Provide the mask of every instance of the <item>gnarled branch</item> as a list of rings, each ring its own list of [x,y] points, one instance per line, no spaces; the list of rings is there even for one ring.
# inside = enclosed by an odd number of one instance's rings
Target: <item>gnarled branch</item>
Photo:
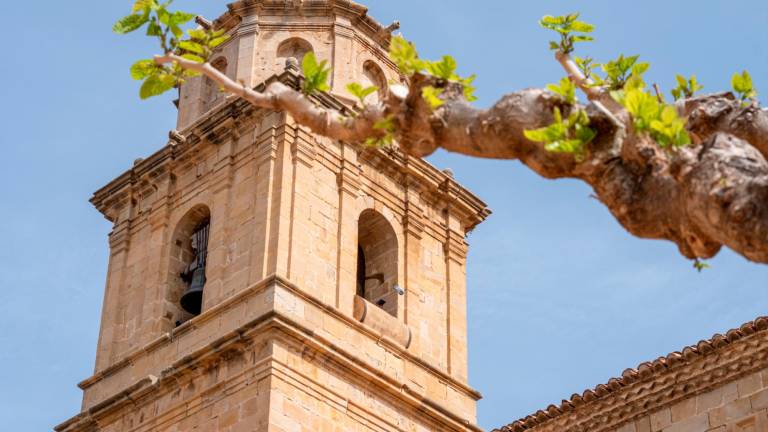
[[[682,115],[688,118],[688,129],[694,139],[694,144],[679,150],[664,150],[648,136],[626,129],[629,119],[625,111],[602,90],[593,88],[569,57],[558,54],[558,59],[574,82],[589,96],[590,104],[569,106],[554,94],[542,89],[528,89],[506,95],[489,109],[477,109],[466,103],[461,85],[416,73],[410,80],[408,89],[397,88],[380,104],[368,106],[357,116],[345,117],[318,107],[305,95],[280,83],[272,83],[262,92],[244,87],[207,64],[199,64],[170,54],[155,58],[158,64],[176,62],[184,68],[200,72],[228,91],[262,108],[287,111],[299,122],[317,133],[336,139],[353,142],[383,135],[374,125],[380,120],[391,117],[397,125],[396,137],[402,150],[413,156],[427,156],[439,148],[476,157],[519,160],[545,178],[577,178],[591,185],[597,196],[627,230],[638,237],[669,240],[677,244],[682,254],[690,259],[711,258],[725,245],[754,262],[768,263],[768,112],[755,104],[745,107],[730,94],[717,94],[685,100],[677,105]],[[546,126],[552,122],[555,106],[566,114],[572,110],[583,109],[590,115],[591,125],[599,133],[582,160],[573,155],[547,151],[543,145],[527,140],[523,131]],[[425,86],[441,87],[444,104],[435,110],[420,96]]]

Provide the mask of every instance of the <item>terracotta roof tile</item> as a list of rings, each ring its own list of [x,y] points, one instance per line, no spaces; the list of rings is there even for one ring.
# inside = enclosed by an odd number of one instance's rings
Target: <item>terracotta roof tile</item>
[[[632,369],[627,369],[617,378],[612,378],[605,384],[601,384],[594,388],[585,390],[581,395],[575,394],[568,400],[563,400],[559,406],[551,405],[545,410],[540,410],[534,414],[518,420],[506,426],[494,430],[494,432],[519,432],[530,431],[544,425],[549,422],[581,409],[586,409],[588,405],[609,397],[621,391],[631,385],[652,379],[672,369],[695,362],[703,356],[712,354],[723,350],[735,343],[752,335],[765,332],[768,328],[768,317],[760,317],[754,321],[744,324],[739,328],[728,331],[725,335],[716,334],[707,340],[703,340],[694,345],[686,347],[679,352],[674,352],[650,362],[645,362]],[[649,392],[652,385],[645,388],[638,388],[638,392]]]

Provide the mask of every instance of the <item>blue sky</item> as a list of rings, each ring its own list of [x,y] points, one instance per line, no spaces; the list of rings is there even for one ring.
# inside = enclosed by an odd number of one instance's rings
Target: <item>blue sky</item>
[[[175,125],[175,111],[166,98],[141,103],[126,70],[131,61],[153,53],[142,38],[117,37],[110,33],[111,22],[128,12],[130,0],[73,2],[4,2],[0,7],[4,21],[0,31],[5,41],[0,77],[3,85],[0,109],[0,209],[5,217],[0,229],[0,365],[0,423],[15,431],[43,431],[79,412],[81,393],[74,385],[92,372],[106,267],[109,225],[87,201],[93,191],[166,142],[167,131]],[[490,430],[620,374],[623,370],[768,313],[768,267],[752,264],[727,251],[711,262],[713,269],[698,275],[670,243],[631,238],[579,182],[541,180],[517,162],[481,160],[441,153],[429,158],[438,168],[452,167],[458,179],[484,199],[494,210],[493,216],[470,236],[469,291],[470,364],[471,384],[486,396],[479,406],[479,423]],[[372,14],[384,23],[401,20],[404,34],[416,42],[425,58],[451,53],[458,59],[463,73],[477,73],[481,106],[489,104],[504,92],[555,82],[563,75],[546,46],[550,36],[535,24],[540,15],[579,11],[598,27],[598,42],[581,51],[603,61],[624,53],[641,55],[653,64],[647,78],[669,88],[675,73],[696,74],[710,92],[728,88],[730,75],[745,68],[751,71],[757,88],[768,96],[768,4],[764,0],[718,1],[553,1],[367,0]],[[178,6],[213,17],[224,10],[224,1],[177,0]]]

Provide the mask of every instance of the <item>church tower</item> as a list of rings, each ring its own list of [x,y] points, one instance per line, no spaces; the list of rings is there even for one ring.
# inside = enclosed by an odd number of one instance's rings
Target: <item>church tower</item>
[[[180,88],[178,125],[165,148],[142,160],[93,195],[92,203],[114,226],[109,238],[110,256],[94,375],[78,384],[84,393],[81,413],[54,428],[59,432],[202,431],[476,431],[476,402],[481,396],[467,384],[466,235],[490,213],[485,204],[461,186],[449,174],[393,149],[373,149],[320,137],[298,125],[288,114],[256,108],[241,100],[221,94],[210,81],[197,77]],[[333,66],[332,91],[314,98],[329,109],[347,110],[352,100],[344,89],[349,82],[371,83],[386,89],[386,82],[402,79],[386,54],[392,30],[369,17],[366,8],[348,0],[239,0],[212,24],[233,36],[211,60],[226,75],[258,88],[275,79],[298,88],[301,77],[295,63],[310,51]]]

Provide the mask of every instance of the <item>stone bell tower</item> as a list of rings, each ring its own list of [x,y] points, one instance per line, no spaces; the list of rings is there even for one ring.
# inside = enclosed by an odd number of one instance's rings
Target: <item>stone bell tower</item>
[[[84,392],[82,412],[56,427],[56,431],[174,431],[475,431],[477,394],[467,383],[466,234],[490,214],[484,203],[454,181],[452,176],[394,149],[371,149],[314,135],[286,114],[258,109],[234,97],[225,97],[206,79],[194,79],[180,89],[178,125],[167,145],[96,192],[91,202],[115,225],[109,237],[110,258],[94,374],[78,385]],[[391,30],[367,16],[366,8],[348,0],[245,0],[234,3],[213,25],[228,30],[232,37],[212,59],[214,65],[230,76],[256,88],[274,80],[299,88],[299,72],[286,66],[310,51],[333,65],[332,91],[315,99],[329,109],[348,110],[347,83],[355,81],[380,85],[401,78],[386,56]]]

